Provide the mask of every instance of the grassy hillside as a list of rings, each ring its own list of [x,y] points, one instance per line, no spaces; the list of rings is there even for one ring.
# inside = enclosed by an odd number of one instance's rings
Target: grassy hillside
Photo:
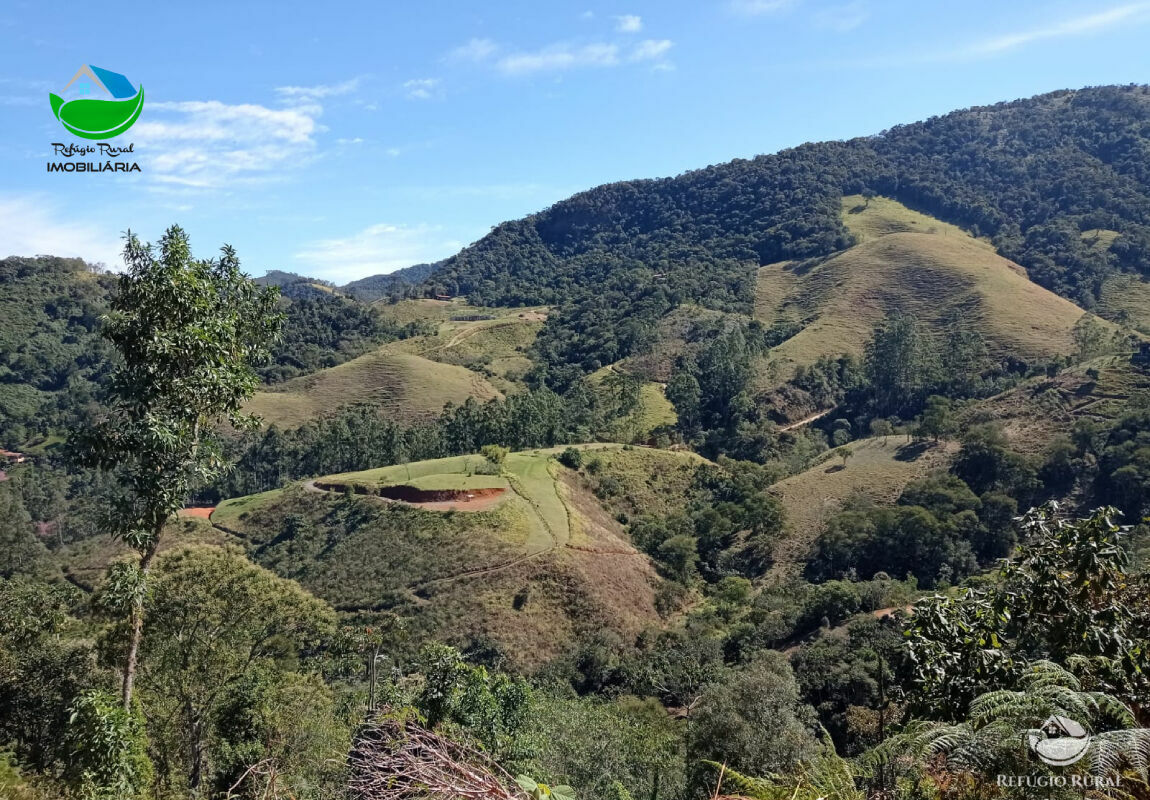
[[[628,637],[660,622],[654,608],[654,593],[659,581],[647,558],[632,548],[620,523],[584,480],[554,460],[562,448],[509,454],[501,477],[474,473],[485,461],[477,456],[456,457],[323,477],[316,482],[376,486],[400,483],[442,488],[503,482],[512,488],[511,496],[497,506],[473,513],[431,511],[374,497],[309,490],[303,487],[226,501],[217,508],[211,521],[239,535],[256,561],[305,585],[348,615],[365,616],[386,609],[409,617],[417,636],[432,636],[460,644],[479,639],[496,643],[512,662],[527,668],[541,664],[580,635],[606,629]],[[601,459],[629,483],[627,495],[640,503],[661,484],[652,477],[700,462],[691,454],[607,445],[586,445],[587,457]]]
[[[813,363],[820,355],[861,354],[863,346],[886,315],[896,310],[914,315],[936,329],[955,324],[967,325],[981,334],[992,351],[1029,360],[1069,353],[1073,348],[1071,332],[1085,311],[1030,281],[1019,266],[997,255],[988,243],[885,198],[875,198],[867,208],[861,197],[844,197],[844,222],[861,243],[814,266],[784,262],[759,269],[756,312],[767,325],[786,318],[802,324],[802,330],[770,352],[781,377],[787,377],[796,365]]]
[[[849,445],[853,455],[844,463],[832,453],[815,466],[773,485],[770,491],[781,500],[786,512],[788,535],[776,551],[777,565],[773,571],[778,575],[795,574],[805,563],[811,546],[827,520],[837,512],[848,497],[859,493],[883,505],[894,502],[907,484],[936,469],[945,467],[957,448],[955,444],[931,446],[909,443],[905,436],[887,436],[860,440]]]
[[[384,413],[405,421],[429,418],[438,415],[446,402],[461,403],[469,397],[485,400],[498,397],[501,393],[483,377],[463,367],[439,363],[412,354],[391,352],[385,347],[335,367],[304,377],[293,379],[277,386],[275,391],[261,391],[244,407],[247,412],[258,414],[267,422],[292,427],[332,412],[342,406],[363,402],[379,406]]]
[[[993,422],[1001,425],[1013,448],[1026,454],[1038,455],[1044,452],[1056,436],[1070,436],[1078,420],[1091,420],[1098,423],[1112,422],[1123,413],[1133,396],[1150,391],[1150,374],[1130,364],[1129,359],[1122,356],[1109,356],[1075,366],[1051,378],[1033,378],[1008,391],[975,404],[962,416],[965,423]]]

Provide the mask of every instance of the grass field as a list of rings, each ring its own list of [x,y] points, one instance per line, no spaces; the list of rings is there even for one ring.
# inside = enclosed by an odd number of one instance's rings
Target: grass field
[[[976,240],[961,228],[913,210],[895,200],[880,196],[871,199],[869,205],[862,195],[849,195],[842,198],[842,220],[859,244],[893,233],[919,233],[975,240],[985,248],[993,252],[993,246],[987,240]]]
[[[844,199],[844,220],[861,243],[797,275],[787,274],[791,264],[771,265],[760,269],[760,310],[809,321],[804,330],[772,350],[770,359],[776,368],[776,379],[787,379],[796,365],[813,363],[820,355],[861,354],[864,345],[887,314],[896,310],[916,315],[923,323],[938,329],[958,321],[981,333],[992,351],[1033,360],[1073,351],[1071,331],[1085,311],[1030,281],[1021,268],[996,254],[988,243],[881,197],[873,199],[868,209],[853,211],[861,205],[861,198]],[[777,297],[789,286],[781,302]]]
[[[857,493],[880,503],[892,503],[908,483],[946,465],[957,448],[955,443],[927,447],[909,445],[906,436],[871,437],[850,444],[852,456],[843,467],[841,460],[831,454],[823,462],[773,485],[770,491],[780,499],[786,511],[788,534],[776,552],[777,563],[772,572],[777,575],[792,574],[804,564],[812,544],[826,522],[841,506],[844,500]]]
[[[486,400],[500,396],[500,392],[485,378],[463,367],[435,362],[419,356],[380,349],[335,367],[285,382],[274,391],[259,391],[246,406],[245,411],[259,415],[267,424],[276,423],[283,427],[292,427],[336,411],[339,407],[361,402],[376,405],[391,418],[404,421],[430,418],[439,414],[446,403],[461,403],[469,397]]]
[[[1150,283],[1139,276],[1126,274],[1113,276],[1104,282],[1101,289],[1097,312],[1100,316],[1123,325],[1127,325],[1145,334],[1150,335]]]

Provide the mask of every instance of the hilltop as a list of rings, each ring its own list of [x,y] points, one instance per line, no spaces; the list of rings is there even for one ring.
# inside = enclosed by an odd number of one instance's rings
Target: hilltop
[[[539,665],[578,638],[603,628],[631,638],[646,627],[663,625],[655,609],[655,593],[661,581],[648,559],[629,542],[626,532],[585,481],[554,458],[563,448],[510,453],[499,469],[480,456],[462,456],[321,477],[294,488],[225,501],[210,515],[212,524],[243,542],[254,561],[296,580],[349,616],[367,618],[386,609],[411,619],[418,634],[465,645],[476,640],[495,643],[511,662],[525,669]],[[651,475],[698,465],[695,454],[608,445],[584,445],[578,448],[609,463],[627,463],[625,493],[642,498]],[[475,495],[494,493],[495,502]]]
[[[755,316],[767,324],[792,324],[801,330],[771,351],[768,358],[781,366],[784,377],[798,364],[811,364],[820,357],[847,353],[859,356],[876,327],[892,312],[911,314],[932,329],[962,328],[980,334],[993,355],[1033,362],[1073,351],[1072,331],[1086,312],[1071,302],[1030,281],[1024,268],[998,255],[991,244],[885,197],[874,197],[868,204],[860,195],[843,198],[844,220],[858,244],[819,263],[785,263],[763,266],[757,273]]]

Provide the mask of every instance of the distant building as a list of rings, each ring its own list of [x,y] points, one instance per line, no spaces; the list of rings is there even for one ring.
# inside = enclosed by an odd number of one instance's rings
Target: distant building
[[[24,462],[27,458],[22,453],[0,449],[0,461],[9,464],[19,464]]]
[[[1139,348],[1131,357],[1131,363],[1145,367],[1150,367],[1150,342],[1139,342]]]

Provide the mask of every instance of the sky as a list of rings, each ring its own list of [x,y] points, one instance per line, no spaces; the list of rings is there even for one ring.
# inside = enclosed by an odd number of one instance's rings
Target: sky
[[[1150,2],[991,0],[670,0],[623,2],[492,0],[485,2],[186,2],[45,3],[0,3],[0,256],[46,254],[81,257],[117,269],[125,230],[154,241],[174,222],[189,232],[196,255],[208,257],[229,242],[253,276],[278,268],[340,283],[450,256],[503,221],[538,211],[578,191],[612,181],[659,177],[815,141],[863,136],[959,108],[1091,85],[1150,82]],[[139,172],[48,173],[55,143],[87,143],[64,130],[47,101],[86,63],[123,74],[146,94],[140,119],[111,145],[132,145]]]

